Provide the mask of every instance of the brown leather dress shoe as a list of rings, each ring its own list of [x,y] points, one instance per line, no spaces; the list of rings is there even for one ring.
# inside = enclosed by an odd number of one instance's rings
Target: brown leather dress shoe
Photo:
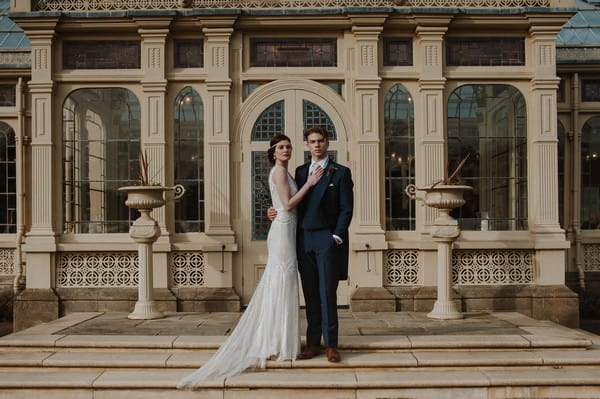
[[[338,348],[329,347],[327,348],[326,349],[326,355],[329,362],[339,362],[341,361],[341,357],[337,349]]]
[[[321,349],[319,345],[307,345],[301,352],[298,356],[298,359],[303,360],[310,359],[320,354],[321,353]]]

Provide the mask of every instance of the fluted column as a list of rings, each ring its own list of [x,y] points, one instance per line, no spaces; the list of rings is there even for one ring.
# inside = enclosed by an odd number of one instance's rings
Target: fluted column
[[[208,97],[205,103],[205,114],[206,122],[205,145],[206,167],[205,171],[206,189],[206,234],[212,236],[226,236],[233,237],[231,209],[230,129],[229,125],[231,80],[229,76],[229,44],[234,19],[206,22],[203,31],[206,37],[205,46],[205,67],[207,74],[207,81]]]
[[[16,331],[42,321],[49,321],[58,318],[58,301],[53,289],[55,285],[54,263],[57,246],[57,237],[61,232],[62,207],[61,194],[62,189],[60,167],[61,156],[60,125],[60,105],[54,101],[53,61],[54,30],[58,19],[29,20],[16,20],[24,30],[30,41],[32,58],[31,79],[28,84],[31,101],[31,161],[29,198],[30,202],[30,230],[26,235],[24,250],[27,263],[26,274],[26,289],[15,299],[14,312],[14,327]]]
[[[446,80],[443,74],[443,40],[449,19],[445,18],[438,19],[421,19],[416,30],[417,40],[415,53],[416,57],[415,64],[421,72],[419,79],[419,91],[415,103],[416,178],[417,188],[440,180],[444,175],[446,152],[446,144],[444,131],[446,111],[444,101],[444,89]],[[417,230],[424,234],[428,234],[433,225],[438,213],[435,208],[417,206]]]
[[[141,149],[146,152],[149,162],[149,171],[150,183],[156,183],[167,184],[166,178],[167,174],[166,153],[165,115],[167,108],[165,102],[167,83],[165,76],[166,53],[165,46],[169,32],[170,18],[162,18],[158,19],[140,19],[136,21],[141,39],[141,59],[144,76],[142,80],[143,97],[140,101],[143,109],[141,117]],[[152,211],[152,216],[158,223],[164,236],[168,236],[166,222],[166,207],[161,207]]]
[[[528,223],[536,244],[536,260],[537,266],[536,283],[544,285],[564,284],[565,260],[565,249],[569,247],[559,223],[558,186],[558,152],[556,91],[558,87],[559,79],[556,75],[556,36],[560,30],[559,26],[535,26],[530,27],[528,43],[529,54],[533,72],[529,94],[525,96],[528,100],[527,114],[528,158]]]
[[[383,202],[380,196],[384,194],[381,184],[380,160],[382,156],[380,143],[382,134],[379,122],[379,92],[381,79],[379,75],[378,60],[378,41],[387,15],[350,15],[355,43],[350,67],[354,72],[353,91],[351,100],[355,119],[356,149],[352,152],[356,155],[353,172],[355,205],[354,224],[354,234],[351,240],[351,248],[356,254],[349,270],[350,286],[355,290],[352,295],[351,306],[354,311],[375,310],[395,310],[393,298],[383,287],[383,261],[387,244],[382,224]]]

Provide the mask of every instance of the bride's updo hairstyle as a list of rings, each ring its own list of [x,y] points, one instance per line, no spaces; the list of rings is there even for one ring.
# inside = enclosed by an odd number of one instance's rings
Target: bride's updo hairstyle
[[[272,165],[276,164],[275,163],[275,158],[274,154],[276,145],[280,142],[283,141],[287,141],[291,143],[291,139],[285,135],[281,134],[276,134],[271,138],[270,142],[270,146],[267,152],[268,162]]]

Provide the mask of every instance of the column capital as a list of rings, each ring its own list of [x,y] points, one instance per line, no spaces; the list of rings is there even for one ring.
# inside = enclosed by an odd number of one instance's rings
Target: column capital
[[[138,28],[138,33],[142,36],[149,36],[162,35],[166,36],[169,32],[169,28],[172,21],[173,17],[159,16],[161,17],[136,17],[135,22]]]

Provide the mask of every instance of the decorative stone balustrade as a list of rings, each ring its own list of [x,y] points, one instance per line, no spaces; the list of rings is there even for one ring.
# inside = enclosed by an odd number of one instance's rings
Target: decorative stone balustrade
[[[174,9],[183,8],[240,9],[275,8],[279,9],[294,8],[327,8],[350,7],[448,7],[473,8],[499,8],[522,7],[551,7],[551,0],[411,0],[186,0],[91,0],[87,1],[75,0],[33,0],[32,11],[116,11],[139,10]]]

